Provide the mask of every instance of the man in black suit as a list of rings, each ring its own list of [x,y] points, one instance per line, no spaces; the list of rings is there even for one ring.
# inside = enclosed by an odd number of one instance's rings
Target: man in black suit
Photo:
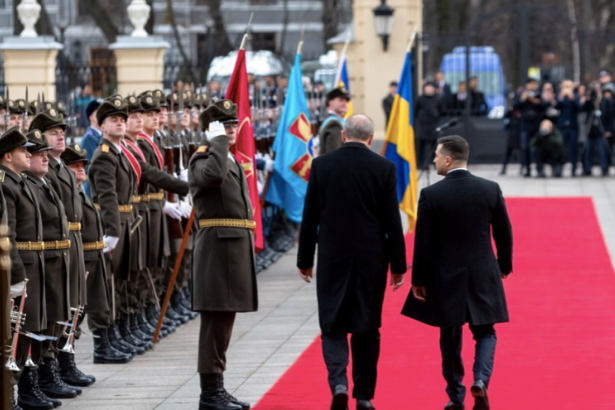
[[[353,397],[357,399],[357,409],[375,409],[371,402],[374,397],[380,344],[381,315],[389,265],[392,273],[390,283],[396,291],[403,283],[406,270],[405,245],[397,197],[396,165],[369,150],[374,134],[374,122],[364,115],[353,115],[347,119],[342,134],[343,145],[338,149],[315,159],[312,164],[310,179],[307,191],[299,241],[298,266],[301,277],[309,283],[313,277],[314,251],[318,242],[318,271],[317,292],[324,359],[327,366],[329,384],[333,393],[332,410],[347,410],[348,398],[346,370],[349,352],[347,334],[352,334],[353,379],[354,385]]]
[[[476,342],[473,385],[470,390],[475,399],[475,410],[489,409],[487,390],[493,367],[496,342],[495,324],[509,321],[502,280],[512,272],[512,230],[502,193],[498,184],[472,175],[466,168],[469,151],[469,144],[461,136],[448,136],[439,139],[434,162],[439,175],[445,176],[444,180],[422,190],[419,201],[415,241],[411,292],[403,309],[402,314],[441,329],[440,343],[443,375],[447,383],[446,391],[450,399],[444,410],[464,409],[465,387],[462,383],[464,372],[461,355],[462,325],[468,322]],[[497,248],[497,259],[492,249],[491,232]]]

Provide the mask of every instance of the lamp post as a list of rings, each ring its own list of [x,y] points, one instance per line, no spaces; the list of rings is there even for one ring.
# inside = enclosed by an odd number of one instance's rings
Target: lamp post
[[[389,37],[392,31],[393,15],[395,10],[386,4],[386,0],[381,0],[381,4],[373,10],[374,16],[374,23],[376,34],[382,39],[383,47],[383,51],[387,52]]]

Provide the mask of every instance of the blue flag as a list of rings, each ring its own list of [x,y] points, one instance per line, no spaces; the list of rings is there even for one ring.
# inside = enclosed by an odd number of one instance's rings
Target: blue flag
[[[291,72],[287,89],[287,93],[273,146],[273,150],[275,154],[274,170],[271,176],[265,200],[284,209],[288,218],[293,222],[301,223],[304,205],[304,201],[313,157],[311,145],[312,134],[307,101],[302,81],[301,54],[297,53]]]

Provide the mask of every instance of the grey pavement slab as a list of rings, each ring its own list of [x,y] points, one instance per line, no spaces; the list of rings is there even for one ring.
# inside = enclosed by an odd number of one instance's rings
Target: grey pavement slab
[[[305,284],[297,275],[295,266],[296,248],[281,257],[278,263],[258,275],[260,306],[259,312],[238,315],[228,356],[228,370],[225,374],[226,385],[231,393],[254,404],[265,394],[319,334],[315,288],[314,284]],[[155,349],[125,365],[93,365],[92,360],[93,349],[91,336],[84,336],[77,343],[77,362],[81,370],[98,378],[97,384],[84,389],[84,394],[73,400],[65,400],[63,408],[86,410],[184,410],[196,410],[200,390],[196,365],[199,322],[198,318],[182,327],[175,333],[160,342]],[[511,166],[507,176],[499,176],[499,166],[491,165],[470,166],[474,174],[499,182],[506,197],[552,197],[587,196],[593,199],[610,255],[615,255],[615,178],[596,178],[526,179],[518,175],[516,166]],[[441,179],[432,172],[429,179],[433,183]],[[420,187],[426,184],[422,179]]]

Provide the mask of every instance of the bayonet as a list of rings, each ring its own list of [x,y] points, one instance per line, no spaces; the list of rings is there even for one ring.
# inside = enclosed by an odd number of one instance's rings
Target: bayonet
[[[177,121],[176,128],[178,135],[178,139],[182,137],[179,135],[183,130],[183,126],[184,108],[183,91],[178,91],[179,106],[177,116]]]
[[[10,105],[9,92],[9,88],[7,85],[6,92],[6,103],[5,122],[5,132],[8,131],[9,127],[10,117]]]
[[[25,135],[27,133],[26,126],[27,128],[28,112],[28,86],[26,86],[25,97],[25,106],[22,121],[22,131]]]
[[[41,110],[41,97],[40,93],[37,94],[36,109],[36,115],[40,114]]]

